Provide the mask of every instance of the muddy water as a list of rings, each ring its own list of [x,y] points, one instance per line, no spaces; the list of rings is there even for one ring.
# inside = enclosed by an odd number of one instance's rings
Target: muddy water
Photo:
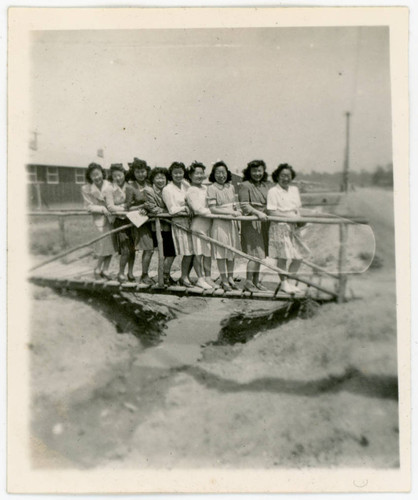
[[[193,364],[200,358],[201,354],[202,344],[217,340],[221,327],[221,322],[231,311],[231,306],[229,302],[224,302],[220,299],[212,299],[207,301],[206,305],[191,314],[182,314],[167,323],[166,336],[161,344],[157,346],[149,348],[140,353],[134,364],[143,367],[173,368]]]

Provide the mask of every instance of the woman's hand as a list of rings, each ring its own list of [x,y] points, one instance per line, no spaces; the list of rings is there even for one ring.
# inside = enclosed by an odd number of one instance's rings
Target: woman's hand
[[[102,214],[105,215],[109,215],[110,213],[106,207],[102,207]]]
[[[267,221],[268,219],[268,215],[263,212],[260,212],[260,211],[256,213],[256,217],[257,216],[259,220],[263,221]]]
[[[233,216],[236,217],[242,216],[242,212],[240,210],[236,209],[234,209],[234,211],[232,213]]]

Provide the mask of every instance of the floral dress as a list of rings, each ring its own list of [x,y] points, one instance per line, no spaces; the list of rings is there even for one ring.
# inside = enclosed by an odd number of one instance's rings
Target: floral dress
[[[296,224],[288,223],[283,223],[271,221],[269,232],[269,257],[290,260],[300,260],[309,255],[309,249],[302,241],[298,230]],[[289,186],[288,190],[283,189],[279,184],[277,184],[269,190],[267,198],[267,211],[279,211],[281,216],[285,217],[300,216],[301,201],[298,188],[295,186]]]
[[[187,191],[186,200],[194,215],[191,224],[191,229],[204,235],[209,236],[211,234],[212,220],[203,216],[210,215],[211,213],[208,207],[207,196],[207,187],[203,186],[199,187],[195,186],[191,186]],[[192,235],[194,255],[203,255],[210,258],[212,253],[211,247],[211,243],[200,238],[198,236]]]
[[[240,250],[239,225],[238,221],[230,220],[214,219],[212,223],[211,237],[224,244]],[[235,190],[233,185],[229,183],[222,185],[215,182],[207,188],[207,198],[209,207],[215,206],[222,208],[229,208],[234,206],[236,202],[235,197]],[[230,250],[216,245],[212,245],[212,258],[232,260],[237,256]]]

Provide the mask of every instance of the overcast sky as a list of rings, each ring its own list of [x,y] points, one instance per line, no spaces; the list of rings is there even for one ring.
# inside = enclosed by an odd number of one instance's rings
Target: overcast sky
[[[30,153],[30,161],[51,164],[87,166],[88,162],[100,160],[106,167],[112,162],[128,163],[135,156],[147,160],[150,165],[168,166],[172,161],[201,161],[209,165],[218,159],[224,159],[234,171],[241,171],[249,160],[264,158],[270,171],[282,162],[291,163],[297,171],[308,172],[312,169],[331,172],[342,168],[345,142],[345,111],[351,111],[351,169],[370,169],[391,161],[391,132],[389,46],[388,31],[385,27],[337,28],[293,28],[71,31],[34,32],[31,59],[31,131],[38,131],[38,151]],[[96,158],[98,148],[104,148],[105,160]]]

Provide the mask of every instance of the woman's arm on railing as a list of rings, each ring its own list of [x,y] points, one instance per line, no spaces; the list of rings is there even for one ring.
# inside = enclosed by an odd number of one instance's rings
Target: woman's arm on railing
[[[86,210],[90,213],[95,214],[101,214],[105,215],[109,213],[106,207],[101,205],[95,204],[95,198],[88,192],[87,191],[88,187],[83,185],[82,190],[81,190],[84,202],[84,206]]]

